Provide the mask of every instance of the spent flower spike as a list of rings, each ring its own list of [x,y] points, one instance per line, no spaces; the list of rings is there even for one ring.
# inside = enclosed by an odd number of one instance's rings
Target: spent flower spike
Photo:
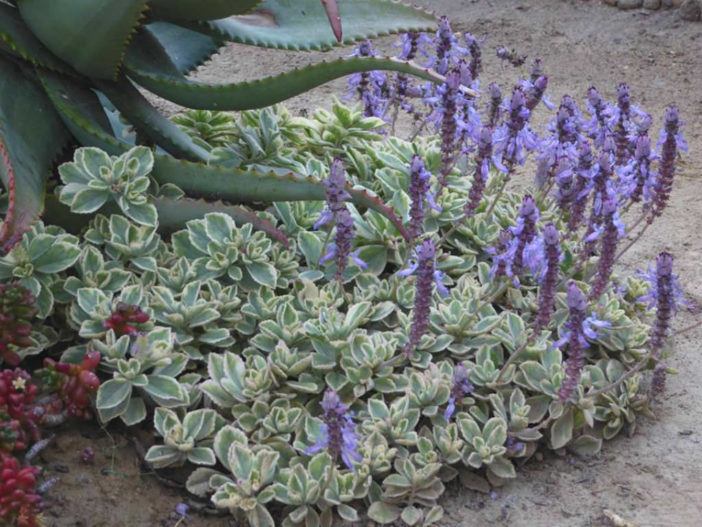
[[[442,209],[435,202],[433,193],[430,192],[430,182],[431,174],[426,170],[425,165],[421,157],[415,154],[412,159],[410,167],[410,178],[409,193],[411,201],[410,214],[410,219],[408,230],[412,239],[415,239],[423,233],[423,226],[426,213],[425,200],[430,208],[440,213]]]

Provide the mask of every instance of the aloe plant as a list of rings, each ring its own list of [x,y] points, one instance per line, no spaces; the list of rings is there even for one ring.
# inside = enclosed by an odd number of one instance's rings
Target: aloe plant
[[[89,214],[112,200],[137,223],[154,225],[157,215],[179,224],[208,212],[222,211],[245,223],[250,218],[228,205],[187,202],[191,197],[232,202],[314,200],[324,199],[324,187],[317,178],[208,164],[212,153],[160,113],[137,91],[137,85],[176,103],[199,110],[242,110],[268,106],[341,76],[360,71],[386,69],[412,74],[437,82],[443,78],[411,63],[388,58],[356,57],[320,63],[272,77],[240,83],[209,85],[187,79],[187,75],[229,42],[281,49],[321,50],[391,32],[424,30],[434,26],[434,15],[391,0],[265,0],[201,0],[8,0],[0,2],[0,179],[9,195],[9,206],[0,231],[0,249],[9,250],[45,211],[51,223],[65,224],[83,221],[67,211]],[[59,200],[44,194],[55,158],[68,144],[104,149],[107,154],[88,149],[62,170],[66,183]],[[176,200],[164,196],[145,197],[149,181],[145,176],[149,170],[157,185],[176,184],[189,196]],[[350,193],[358,206],[376,208],[404,232],[393,210],[356,189]],[[125,154],[138,143],[156,144],[152,158],[145,149]]]

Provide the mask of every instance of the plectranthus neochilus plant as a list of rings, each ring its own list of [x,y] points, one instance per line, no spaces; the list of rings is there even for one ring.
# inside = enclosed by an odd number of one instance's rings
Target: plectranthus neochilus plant
[[[654,371],[653,393],[661,382],[675,312],[681,296],[665,256],[646,276],[629,276],[615,265],[625,247],[619,222],[629,230],[651,218],[655,201],[668,202],[682,140],[678,113],[669,109],[659,146],[654,124],[635,113],[624,122],[629,146],[618,161],[614,133],[620,111],[592,90],[563,99],[555,114],[539,116],[544,128],[533,125],[531,118],[550,111],[543,81],[549,65],[536,60],[527,77],[507,87],[488,84],[484,94],[474,91],[478,42],[442,26],[438,35],[416,33],[415,61],[450,43],[450,52],[426,60],[459,75],[453,162],[444,165],[445,185],[432,203],[442,171],[442,139],[431,114],[441,107],[440,89],[412,81],[399,110],[410,113],[412,142],[389,136],[392,123],[339,104],[297,118],[281,107],[233,114],[190,112],[177,120],[179,129],[212,156],[208,174],[230,177],[230,167],[299,174],[313,192],[306,200],[287,201],[273,182],[258,189],[268,197],[245,209],[223,202],[216,206],[183,200],[183,189],[156,178],[163,153],[141,146],[103,155],[97,148],[79,150],[60,171],[54,195],[83,213],[97,204],[86,228],[69,235],[59,226],[37,223],[0,262],[2,283],[21,282],[37,300],[31,346],[20,355],[48,350],[47,370],[68,372],[75,380],[62,393],[77,400],[65,413],[95,414],[105,426],[118,419],[128,425],[152,426],[159,433],[146,458],[158,470],[177,464],[190,473],[186,487],[195,495],[253,527],[327,527],[344,521],[436,525],[443,515],[439,500],[451,479],[486,491],[517,475],[517,467],[545,448],[585,455],[599,452],[605,439],[635,431],[640,415],[650,415],[647,379]],[[634,167],[648,155],[647,181],[641,201],[631,199]],[[507,181],[543,161],[545,170],[513,191]],[[395,79],[387,76],[385,118],[393,108]],[[222,30],[231,24],[182,22],[189,27]],[[189,220],[183,224],[174,220],[170,199]],[[636,142],[649,137],[651,152],[636,153]],[[15,394],[13,374],[0,391]],[[7,444],[17,444],[11,429],[3,431]],[[342,1],[339,16],[353,28]]]

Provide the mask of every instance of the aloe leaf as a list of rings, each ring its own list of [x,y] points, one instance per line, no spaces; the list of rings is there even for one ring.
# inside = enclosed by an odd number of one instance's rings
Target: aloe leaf
[[[21,72],[20,68],[0,57],[0,154],[0,180],[9,194],[9,207],[0,231],[0,247],[8,249],[21,238],[22,234],[36,221],[43,210],[45,187],[55,157],[69,141],[70,136],[40,86]]]
[[[328,49],[339,44],[327,19],[324,6],[320,0],[266,0],[264,4],[252,14],[216,21],[195,23],[191,27],[219,39],[265,47],[297,50]],[[337,0],[339,13],[344,25],[344,44],[392,33],[434,30],[436,23],[434,14],[395,0]]]
[[[152,17],[168,20],[213,20],[246,13],[250,11],[264,0],[152,0],[150,3]]]
[[[199,197],[214,201],[223,200],[234,202],[244,202],[259,201],[264,202],[306,200],[324,200],[326,196],[324,183],[311,177],[303,178],[290,173],[286,175],[205,165],[156,154],[152,176],[161,184],[172,183],[184,190],[190,197]],[[107,132],[109,124],[96,96],[89,90],[80,88],[70,80],[49,72],[41,72],[40,78],[52,101],[68,128],[84,146],[98,146],[113,155],[120,155],[132,146],[115,138]],[[386,205],[363,190],[348,188],[353,200],[358,206],[375,210],[387,217],[404,237],[408,239],[408,233],[392,207]]]
[[[96,94],[88,88],[64,76],[58,75],[48,71],[39,70],[37,73],[43,87],[64,123],[76,139],[84,146],[95,146],[113,155],[120,155],[129,149],[132,145],[115,137],[111,132],[110,123]]]
[[[18,8],[24,21],[49,50],[81,72],[89,76],[99,78],[115,78],[122,61],[125,49],[146,8],[147,0],[23,0],[18,3]]]
[[[206,61],[220,48],[223,43],[210,37],[174,24],[163,22],[153,22],[144,27],[142,33],[148,33],[156,39],[168,55],[171,61],[181,73],[188,73]]]
[[[328,19],[335,37],[340,43],[343,38],[343,32],[342,23],[339,11],[337,0],[321,0],[327,14]]]
[[[260,202],[326,200],[325,186],[321,181],[311,177],[303,177],[290,173],[286,174],[264,173],[256,171],[199,164],[156,155],[153,175],[160,184],[171,183],[181,188],[190,196],[239,202],[262,201]],[[408,238],[408,234],[404,226],[392,207],[385,204],[362,189],[347,188],[353,202],[358,206],[375,210],[390,220],[404,238]]]
[[[209,154],[206,150],[194,143],[190,136],[183,131],[174,123],[160,114],[127,79],[123,78],[116,82],[104,81],[97,81],[96,85],[110,100],[114,105],[136,128],[140,132],[151,139],[162,148],[173,155],[194,161],[207,161]]]
[[[159,215],[159,228],[171,231],[182,228],[188,220],[201,218],[206,214],[212,212],[222,212],[233,218],[236,224],[240,226],[250,223],[254,229],[263,231],[289,248],[289,241],[283,233],[267,220],[259,217],[252,211],[240,206],[225,204],[221,202],[209,202],[201,200],[185,199],[175,200],[160,198],[154,201]]]
[[[125,66],[130,77],[149,90],[160,96],[183,106],[200,109],[235,111],[269,106],[304,92],[340,77],[360,71],[391,70],[411,74],[430,81],[441,83],[444,79],[441,75],[412,63],[392,58],[365,57],[341,59],[315,64],[286,73],[249,82],[215,85],[192,81],[167,71],[156,59],[146,69],[146,62],[151,58],[141,54],[138,62],[130,52],[125,61]]]
[[[56,58],[35,36],[27,27],[20,17],[17,9],[0,2],[0,50],[42,67],[71,74],[71,68],[66,64]]]

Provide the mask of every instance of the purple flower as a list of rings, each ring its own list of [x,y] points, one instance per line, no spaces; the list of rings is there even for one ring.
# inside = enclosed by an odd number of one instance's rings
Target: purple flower
[[[508,112],[507,120],[496,130],[493,140],[493,147],[496,153],[500,153],[502,164],[511,170],[514,164],[524,164],[527,150],[536,150],[539,146],[538,136],[529,128],[528,123],[531,113],[526,106],[524,93],[521,87],[516,87],[510,99],[506,101],[504,109]]]
[[[531,111],[543,100],[544,104],[550,109],[555,109],[554,105],[544,97],[548,82],[548,78],[543,75],[533,81],[524,81],[523,85],[526,93],[526,107]]]
[[[351,247],[352,241],[355,236],[354,225],[353,219],[348,209],[344,207],[335,215],[336,221],[336,231],[334,243],[327,246],[327,251],[319,260],[320,265],[333,259],[337,266],[335,277],[340,280],[344,272],[349,258],[358,266],[364,269],[367,268],[367,264],[359,258],[358,251],[351,251]]]
[[[435,37],[436,54],[434,58],[429,62],[428,66],[435,69],[442,75],[446,75],[450,68],[453,56],[452,52],[457,44],[457,40],[451,29],[450,22],[446,16],[442,16],[439,21],[438,29]]]
[[[426,210],[425,209],[425,200],[431,208],[440,213],[442,209],[436,204],[432,195],[429,191],[431,174],[426,169],[424,163],[420,156],[415,154],[412,159],[410,170],[410,179],[409,192],[411,200],[410,215],[410,220],[408,230],[412,239],[415,239],[423,233],[423,228]]]
[[[658,145],[661,149],[661,156],[658,173],[655,185],[655,191],[653,197],[653,207],[648,222],[650,223],[657,217],[661,215],[669,199],[673,184],[676,168],[676,157],[678,150],[687,151],[687,145],[680,131],[681,123],[678,110],[675,106],[671,106],[667,109],[664,121],[664,127]]]
[[[462,399],[474,391],[474,387],[469,380],[469,373],[463,364],[459,363],[454,369],[452,377],[452,383],[451,394],[444,415],[444,419],[450,419],[455,412],[456,402]]]
[[[656,179],[656,173],[651,170],[651,166],[658,158],[651,146],[651,141],[648,135],[640,135],[636,137],[634,149],[634,156],[629,162],[618,170],[620,183],[619,187],[622,198],[631,200],[631,202],[638,203],[643,199],[645,203],[649,202],[652,196],[654,190]]]
[[[349,79],[349,98],[356,94],[364,106],[364,116],[369,117],[376,117],[383,118],[388,104],[388,86],[387,77],[382,71],[371,71],[369,72],[362,72],[351,75]],[[376,55],[369,40],[361,42],[352,55],[354,57],[373,57]]]
[[[487,251],[493,255],[493,266],[491,270],[491,276],[505,276],[512,277],[516,288],[519,284],[519,278],[523,272],[525,264],[532,270],[538,269],[541,265],[541,257],[539,249],[531,244],[535,241],[536,225],[539,219],[539,211],[531,195],[525,195],[520,208],[516,226],[509,228],[509,234],[501,234],[499,242],[501,246],[499,251],[492,249]]]
[[[588,91],[587,100],[588,107],[592,117],[590,121],[585,125],[589,137],[593,139],[595,148],[602,148],[604,144],[606,137],[612,133],[613,128],[617,121],[618,117],[617,109],[604,101],[595,87],[591,87]]]
[[[453,167],[455,157],[458,122],[457,115],[459,104],[460,71],[456,69],[448,73],[446,77],[446,82],[437,90],[440,98],[439,106],[435,112],[440,118],[441,152],[441,159],[439,185],[444,188],[448,183],[447,178]]]
[[[423,335],[427,332],[429,325],[430,307],[434,283],[441,295],[447,295],[448,291],[442,282],[443,273],[436,269],[435,258],[436,253],[433,241],[426,237],[415,250],[415,258],[408,268],[397,273],[400,276],[408,276],[412,274],[416,275],[413,319],[408,342],[404,350],[407,355],[417,347]]]
[[[561,401],[565,402],[571,399],[579,383],[581,374],[584,364],[584,353],[583,348],[588,345],[583,332],[583,327],[587,313],[587,300],[576,284],[571,281],[567,293],[567,304],[569,311],[569,316],[566,324],[567,334],[556,344],[560,347],[567,343],[568,355],[566,366],[566,375],[559,389],[558,394]]]
[[[488,126],[481,128],[479,134],[477,143],[478,149],[475,159],[475,168],[471,187],[468,198],[464,206],[464,211],[465,217],[469,217],[474,214],[481,201],[489,173],[490,160],[492,156],[492,128]]]
[[[176,513],[181,519],[186,517],[189,508],[187,504],[183,503],[180,503],[176,506],[175,511]]]
[[[341,402],[337,393],[329,388],[325,391],[321,405],[323,412],[322,419],[324,423],[321,428],[323,437],[313,445],[305,449],[305,454],[309,455],[314,454],[326,448],[329,454],[335,459],[341,457],[342,461],[350,470],[354,471],[354,462],[360,462],[363,458],[357,451],[358,437],[355,431],[355,425],[349,407]]]
[[[625,236],[624,226],[619,219],[616,199],[606,199],[602,205],[603,227],[603,232],[600,253],[595,277],[590,294],[590,299],[597,299],[604,293],[610,281],[611,272],[614,265],[616,254],[616,250],[619,238]]]
[[[327,197],[327,207],[322,213],[314,225],[314,229],[333,221],[336,227],[335,241],[326,248],[327,252],[321,257],[318,263],[321,264],[334,259],[337,265],[336,277],[341,279],[349,257],[360,267],[365,269],[367,265],[358,256],[357,251],[351,253],[351,244],[355,235],[353,219],[345,203],[350,197],[345,188],[345,169],[342,161],[338,158],[333,160],[330,170],[330,176],[324,181]]]
[[[545,269],[541,281],[539,295],[538,311],[536,319],[536,333],[542,328],[547,327],[550,321],[555,302],[555,297],[558,278],[559,264],[561,254],[560,249],[560,243],[558,230],[553,223],[548,223],[544,229],[543,238]]]

